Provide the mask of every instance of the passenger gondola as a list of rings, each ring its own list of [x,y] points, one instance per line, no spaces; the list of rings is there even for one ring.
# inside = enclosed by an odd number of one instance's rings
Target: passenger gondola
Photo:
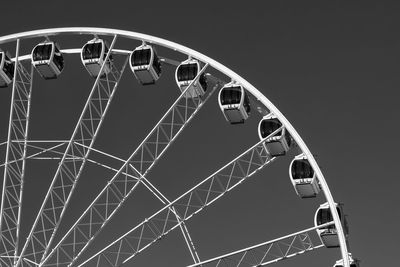
[[[101,68],[107,56],[109,50],[108,46],[104,40],[98,38],[94,38],[85,44],[82,48],[81,55],[81,59],[83,64],[89,73],[92,77],[96,78],[100,73]],[[111,54],[103,69],[101,76],[108,74],[111,70],[112,55]]]
[[[360,261],[357,259],[352,257],[351,253],[349,253],[349,259],[350,267],[360,267]],[[341,260],[336,261],[335,265],[332,267],[344,267],[343,259],[339,259]]]
[[[268,153],[271,157],[282,156],[286,154],[290,148],[292,141],[291,136],[283,126],[282,128],[282,124],[274,115],[270,114],[262,119],[259,124],[258,129],[258,133],[261,140],[264,139],[276,131],[281,128],[275,135],[266,139],[264,143],[264,146]]]
[[[223,113],[226,120],[232,124],[236,124],[243,123],[249,117],[250,111],[250,101],[245,89],[240,85],[233,82],[227,84],[220,90],[218,98],[220,108]]]
[[[14,71],[14,62],[12,62],[10,58],[6,52],[2,51],[0,51],[0,87],[6,87],[13,81]]]
[[[44,42],[40,43],[33,48],[31,56],[33,65],[39,73],[44,79],[54,79],[58,77],[61,73],[64,67],[64,60],[61,52],[58,46],[55,42],[49,41]]]
[[[307,158],[304,154],[300,154],[293,159],[290,165],[289,169],[289,173],[291,181],[298,196],[302,198],[311,198],[316,196],[320,192],[320,188],[317,177],[312,167]]]
[[[320,238],[322,243],[328,248],[340,247],[340,245],[336,228],[334,224],[333,224],[316,230]],[[314,222],[316,227],[332,221],[333,221],[333,217],[331,213],[330,208],[328,203],[324,203],[318,208],[315,214]],[[347,238],[348,230],[347,223],[345,217],[343,213],[343,208],[341,204],[335,204],[343,229],[345,235]]]
[[[187,88],[189,84],[193,81],[201,69],[201,65],[199,61],[194,59],[189,58],[181,63],[176,69],[175,76],[177,84],[182,92]],[[186,98],[192,98],[202,96],[206,92],[207,88],[207,81],[204,73],[202,73],[198,79],[198,80],[193,83],[191,87],[187,91],[185,95]]]
[[[154,84],[159,78],[161,74],[161,62],[157,55],[156,51],[151,45],[143,44],[135,49],[130,56],[130,67],[138,81],[143,85]]]

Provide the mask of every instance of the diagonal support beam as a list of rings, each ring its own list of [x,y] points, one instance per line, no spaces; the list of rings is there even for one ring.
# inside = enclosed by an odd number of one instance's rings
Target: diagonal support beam
[[[171,201],[170,201],[152,184],[145,177],[141,177],[141,183],[154,195],[165,205],[170,205],[169,209],[172,211],[178,221],[181,222],[180,227],[181,231],[193,260],[195,263],[199,263],[200,259],[197,251],[193,241],[187,228],[186,224],[180,217],[177,213],[175,209],[171,204]]]
[[[176,215],[177,219],[180,223],[180,225],[179,226],[186,243],[190,253],[191,253],[192,258],[195,263],[199,263],[201,261],[198,254],[195,246],[189,232],[185,222],[177,215],[175,209],[173,209],[174,214]]]
[[[53,160],[57,159],[61,160],[61,158],[55,158],[46,154],[50,153],[58,155],[63,155],[63,152],[59,151],[69,142],[67,141],[54,141],[44,140],[40,141],[29,141],[26,145],[36,151],[33,153],[29,154],[24,158],[28,159]],[[181,223],[181,230],[191,254],[194,262],[200,262],[197,252],[186,225],[185,223]],[[149,191],[155,195],[164,205],[171,203],[159,190],[144,177],[143,176],[141,181]],[[112,167],[100,162],[92,160],[89,158],[85,159],[89,162],[107,169],[117,172],[118,170]],[[109,158],[115,159],[120,162],[124,162],[124,160],[93,148],[91,148],[84,146],[88,149],[106,156]],[[43,144],[49,146],[48,147],[38,146],[39,144]],[[71,158],[72,158],[72,155],[67,155]],[[0,165],[1,168],[5,163]],[[134,179],[137,177],[130,177]],[[20,140],[15,142],[21,142]],[[171,209],[173,212],[175,211]]]
[[[264,139],[253,146],[226,165],[200,183],[135,227],[84,262],[78,266],[96,262],[95,266],[121,266],[140,253],[199,212],[219,199],[234,188],[242,183],[275,159],[270,157],[263,145]],[[175,211],[182,220],[178,220],[171,211],[170,207],[174,207]],[[266,138],[269,138],[281,130],[279,129]]]
[[[310,228],[288,235],[250,247],[226,254],[221,256],[188,266],[189,267],[195,267],[200,266],[205,267],[209,267],[216,266],[214,267],[231,266],[256,267],[268,265],[280,261],[294,257],[314,250],[323,247],[315,230],[324,227],[334,224],[334,222],[330,222],[319,226]]]
[[[21,259],[24,258],[36,263],[45,257],[51,245],[69,202],[71,196],[79,179],[91,150],[76,145],[75,143],[79,143],[91,148],[94,143],[110,104],[112,100],[126,66],[128,60],[128,56],[120,70],[117,68],[110,58],[117,36],[115,35],[99,73],[103,73],[106,64],[111,64],[111,69],[110,73],[103,75],[98,75],[96,79],[80,117],[68,144],[62,159],[55,174],[49,189],[23,248],[20,259],[18,260],[17,266],[26,264]],[[67,155],[73,155],[71,159],[67,158]]]
[[[16,55],[15,68],[13,82],[9,124],[7,145],[5,162],[0,217],[1,240],[0,249],[0,265],[11,266],[15,261],[18,249],[23,191],[23,187],[25,171],[25,159],[27,151],[27,146],[26,144],[28,136],[29,120],[32,90],[32,80],[33,66],[29,73],[18,59],[20,47],[20,40],[18,39],[16,43]],[[16,140],[21,141],[20,143],[12,143]],[[19,161],[15,160],[23,159]]]
[[[197,81],[209,64],[206,64],[184,91],[172,105],[156,125],[142,142],[125,162],[118,172],[114,175],[106,186],[95,199],[62,239],[41,263],[42,266],[71,266],[88,246],[140,183],[140,179],[147,174],[189,122],[196,114],[217,88],[221,86],[221,82],[214,79],[214,87],[202,98],[185,98],[185,92]],[[139,179],[132,179],[125,173],[137,178]]]
[[[34,159],[41,155],[48,154],[48,153],[63,154],[63,152],[60,152],[56,150],[58,149],[62,150],[62,147],[66,145],[66,142],[54,142],[57,144],[51,143],[53,144],[47,144],[50,146],[46,147],[40,147],[36,145],[32,145],[28,140],[26,143],[27,149],[29,148],[33,150],[35,150],[28,153],[23,157],[18,158],[8,162],[11,163],[15,163],[21,161],[30,159]],[[24,141],[12,141],[12,143],[22,143],[26,141]],[[6,163],[2,163],[4,164],[0,164],[0,168],[6,165]]]
[[[56,140],[48,141],[27,141],[27,147],[34,151],[26,155],[25,159],[42,160],[60,160],[63,158],[51,156],[52,153],[58,156],[63,156],[65,152],[60,151],[69,141],[54,141]],[[89,150],[104,156],[111,160],[115,160],[119,162],[126,162],[122,159],[94,148],[90,148],[79,143],[75,143],[76,145],[84,147]],[[108,169],[116,173],[119,170],[114,167],[87,157],[86,161],[98,166]],[[80,160],[84,160],[84,158],[67,154],[66,159],[73,160],[71,159]],[[124,172],[121,172],[125,175],[128,175],[130,178],[138,180],[138,178]],[[40,143],[44,143],[49,146],[37,145]],[[12,162],[22,161],[22,159],[11,161]],[[5,163],[0,165],[0,167],[5,166]],[[22,141],[16,141],[17,143]],[[66,151],[64,149],[61,151]]]

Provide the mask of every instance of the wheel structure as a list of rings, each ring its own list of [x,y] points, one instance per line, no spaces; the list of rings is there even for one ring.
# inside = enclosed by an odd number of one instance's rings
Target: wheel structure
[[[135,258],[175,229],[179,229],[192,261],[189,266],[264,266],[324,247],[323,239],[318,236],[322,229],[335,229],[335,237],[340,249],[340,261],[344,266],[349,267],[352,259],[349,253],[346,229],[325,179],[313,155],[292,125],[283,115],[264,95],[245,79],[215,60],[182,45],[163,39],[139,33],[114,29],[74,27],[37,30],[0,37],[0,48],[8,53],[14,65],[12,79],[8,86],[0,90],[10,90],[11,102],[6,140],[0,140],[4,160],[0,165],[4,174],[1,203],[0,227],[1,231],[0,266],[130,266],[135,263]],[[210,259],[202,258],[186,223],[196,215],[204,213],[208,207],[233,191],[241,191],[237,187],[275,160],[285,155],[274,155],[267,146],[283,132],[290,150],[298,150],[302,160],[306,158],[317,179],[315,184],[323,194],[331,219],[317,225],[243,249],[238,245],[238,250]],[[251,107],[253,117],[272,118],[279,123],[279,128],[265,136],[221,167],[175,199],[169,199],[148,178],[150,172],[176,139],[196,116],[215,92],[224,89],[247,94],[240,99],[248,106],[236,111],[232,116],[245,116]],[[178,79],[179,85],[174,92],[177,97],[144,139],[131,151],[129,157],[123,159],[96,146],[96,141],[110,106],[116,99],[115,94],[124,73],[133,76],[127,65],[131,67],[139,81],[135,86],[139,87],[149,84],[157,84],[162,69],[162,79],[175,81],[173,75],[182,62],[193,62]],[[72,132],[63,139],[38,139],[30,137],[31,117],[31,105],[34,113],[36,101],[32,99],[32,91],[37,90],[33,78],[36,69],[43,78],[62,80],[64,63],[68,69],[68,61],[82,61],[93,80],[89,95],[83,102],[83,108]],[[163,207],[122,234],[113,238],[89,255],[87,253],[103,229],[110,231],[107,227],[126,201],[134,195],[139,185],[145,187]],[[21,225],[25,224],[24,193],[29,190],[24,179],[30,171],[29,164],[34,160],[42,162],[55,161],[55,168],[48,171],[50,183],[42,200],[38,197],[38,207],[29,223],[29,231],[21,232]],[[94,164],[112,174],[104,186],[78,216],[69,216],[70,203],[79,198],[79,185],[87,167]],[[57,63],[40,60],[53,60],[39,57],[33,66],[30,50],[38,43],[55,45],[55,40],[61,49],[56,51]],[[142,48],[136,55],[148,53],[153,61],[152,71],[132,65],[130,57],[137,46]],[[92,53],[95,45],[102,46],[96,61],[82,52],[83,43],[78,47],[70,41],[85,37],[89,42],[84,53]],[[111,161],[99,161],[99,155]],[[247,117],[237,121],[242,126]],[[225,118],[233,118],[226,111]],[[150,57],[146,64],[151,66]],[[148,71],[142,75],[141,70]]]

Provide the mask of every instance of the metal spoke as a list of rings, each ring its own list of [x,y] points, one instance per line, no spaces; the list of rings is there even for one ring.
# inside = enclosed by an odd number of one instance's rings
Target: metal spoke
[[[126,65],[118,72],[111,62],[111,73],[97,78],[70,140],[62,141],[49,140],[43,144],[35,144],[28,140],[28,132],[33,70],[31,54],[22,55],[18,48],[21,41],[70,35],[107,36],[114,39],[105,59],[107,63],[111,54],[116,57],[129,57],[133,51],[124,47],[114,47],[116,36],[131,41],[136,41],[169,50],[197,60],[245,88],[253,111],[258,111],[262,116],[273,114],[281,123],[297,148],[308,160],[317,178],[320,188],[329,206],[337,234],[340,245],[341,262],[344,267],[351,267],[346,232],[343,227],[328,185],[313,155],[292,125],[270,100],[246,80],[222,64],[192,49],[164,39],[144,34],[114,29],[78,27],[39,30],[13,34],[0,37],[0,44],[17,45],[16,54],[11,60],[15,65],[8,132],[8,139],[0,141],[0,153],[4,154],[0,167],[3,171],[3,186],[0,213],[0,266],[24,267],[29,266],[121,266],[175,229],[179,227],[194,262],[188,267],[201,266],[263,266],[287,259],[323,247],[315,231],[316,227],[201,262],[186,225],[188,220],[275,159],[268,156],[261,141],[199,184],[172,202],[166,198],[146,177],[161,157],[218,86],[224,83],[217,80],[213,89],[209,87],[204,96],[192,99],[181,96],[172,106],[128,159],[122,159],[92,147],[112,97]],[[164,207],[90,258],[81,259],[84,252],[136,188],[143,184],[164,206]],[[56,170],[52,182],[33,225],[22,243],[19,228],[24,215],[21,211],[23,193],[25,168],[30,166],[27,160],[47,160]],[[87,163],[97,165],[88,167],[103,167],[110,179],[105,187],[64,236],[62,230],[63,217],[83,169]],[[181,62],[158,56],[163,65],[179,66]],[[83,49],[68,47],[61,50],[62,54],[80,54]],[[4,82],[9,83],[9,69],[2,69],[7,71]],[[30,72],[23,68],[22,64],[30,65]],[[209,73],[207,79],[214,79]]]
[[[16,55],[15,68],[13,83],[7,146],[5,163],[1,207],[0,224],[1,234],[0,257],[0,262],[10,267],[14,262],[18,249],[22,199],[23,187],[25,171],[25,160],[27,147],[26,142],[28,137],[29,119],[32,89],[32,78],[33,66],[29,73],[18,59],[20,42],[19,38],[16,43]],[[14,140],[22,141],[19,143],[13,143]]]
[[[206,64],[184,91],[167,111],[161,119],[142,142],[125,162],[118,172],[112,178],[106,186],[89,206],[67,233],[49,254],[41,263],[44,266],[69,266],[73,264],[94,239],[128,197],[129,197],[139,184],[140,180],[148,173],[162,155],[209,98],[216,89],[221,86],[221,83],[210,75],[210,80],[214,82],[214,86],[204,98],[186,98],[185,93],[200,76],[204,72],[208,65]],[[132,180],[126,173],[137,178]],[[92,216],[96,214],[99,216]]]
[[[76,143],[82,144],[88,147],[92,147],[102,124],[105,115],[108,109],[128,60],[126,59],[121,69],[118,69],[109,58],[113,47],[116,41],[117,36],[115,35],[109,50],[91,91],[77,124],[56,172],[47,194],[24,246],[18,264],[24,265],[23,257],[35,263],[39,263],[41,259],[45,257],[52,242],[68,204],[77,182],[81,174],[91,150],[77,145]],[[104,75],[100,75],[107,64],[111,64],[111,72]],[[69,154],[73,158],[68,158]]]
[[[214,266],[219,267],[227,266],[248,267],[258,267],[267,265],[315,250],[323,246],[315,230],[324,227],[334,224],[334,222],[330,222],[319,226],[310,228],[288,235],[250,247],[226,254],[221,256],[188,266],[189,267],[193,267],[197,266],[208,267]]]
[[[163,208],[116,240],[80,265],[97,262],[96,266],[121,266],[135,256],[169,233],[171,231],[196,214],[219,199],[224,195],[253,175],[275,159],[270,157],[265,150],[263,143],[265,139],[253,146],[239,156],[168,205]],[[175,211],[182,220],[177,220],[170,208],[173,206]],[[279,129],[266,138],[268,138],[278,133]]]

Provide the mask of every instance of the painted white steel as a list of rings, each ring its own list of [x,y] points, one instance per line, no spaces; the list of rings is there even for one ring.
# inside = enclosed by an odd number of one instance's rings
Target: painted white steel
[[[209,64],[206,64],[198,73],[194,80],[191,81],[191,82],[162,117],[161,119],[152,130],[130,156],[119,170],[97,196],[89,206],[68,231],[59,242],[47,257],[42,260],[41,265],[45,264],[57,251],[63,244],[70,234],[79,227],[79,224],[90,211],[91,209],[95,208],[95,205],[107,191],[109,188],[115,181],[125,168],[128,165],[132,166],[135,174],[141,177],[139,180],[146,175],[149,169],[148,169],[142,173],[142,170],[135,169],[130,163],[136,154],[140,152],[151,137],[163,123],[167,120],[169,114],[173,112],[178,105],[180,101],[184,98],[184,96],[194,83],[205,71]],[[175,137],[179,135],[185,126],[192,117],[199,109],[211,95],[215,88],[214,88],[204,101],[199,103],[195,111],[190,116],[186,118],[184,123],[181,125],[179,130],[175,133],[174,137],[169,140],[168,143],[161,152],[159,152],[157,159],[154,159],[154,162],[165,152],[172,142]],[[134,190],[139,183],[138,181],[129,191],[123,198],[118,206],[111,213],[108,218],[103,221],[102,227],[105,226],[113,215],[122,204]],[[87,242],[87,243],[75,257],[73,257],[71,264],[74,262],[87,247],[91,243],[95,236],[93,235]]]
[[[355,258],[354,259],[351,253],[349,253],[349,259],[351,267],[359,267],[360,265],[360,260],[359,260]],[[339,259],[341,260],[336,261],[335,265],[332,267],[343,267],[343,259]]]
[[[317,176],[331,211],[339,237],[341,254],[344,261],[344,267],[350,267],[349,262],[346,240],[340,220],[336,210],[334,200],[324,176],[311,152],[301,137],[292,125],[280,111],[276,108],[274,104],[246,80],[230,69],[209,57],[182,45],[160,38],[140,33],[122,30],[102,28],[82,27],[69,27],[65,28],[60,28],[46,29],[24,32],[0,37],[0,44],[17,40],[18,39],[66,34],[109,35],[117,35],[125,38],[144,41],[148,43],[162,46],[182,53],[207,63],[212,67],[228,76],[239,83],[259,101],[263,103],[273,114],[277,116],[284,126],[288,131],[299,147],[308,159]]]
[[[11,251],[9,249],[12,245],[15,257],[17,255],[20,235],[21,211],[23,192],[23,187],[25,172],[27,148],[27,142],[29,126],[29,117],[31,105],[32,87],[32,77],[33,69],[32,65],[29,74],[20,61],[15,62],[9,122],[9,127],[5,165],[0,218],[1,238],[2,244],[6,254],[10,256]],[[16,147],[10,144],[15,140],[19,140],[23,144]],[[16,41],[16,49],[17,59],[19,54],[20,40]],[[22,163],[18,163],[18,158],[21,158]],[[5,239],[8,244],[4,243]]]
[[[8,136],[7,145],[6,156],[5,161],[6,165],[4,169],[3,185],[2,194],[2,198],[0,212],[0,234],[2,234],[3,222],[4,207],[6,190],[7,180],[8,177],[7,172],[7,164],[8,164],[11,142],[11,134],[13,121],[13,117],[14,111],[13,113],[14,105],[14,100],[16,96],[17,85],[16,82],[17,77],[18,59],[20,43],[20,42],[19,38],[16,43],[16,55],[17,59],[15,64],[13,82],[10,111],[9,117],[9,121]],[[15,247],[15,254],[17,253],[17,249]],[[3,239],[2,235],[0,238]]]
[[[145,241],[140,237],[137,245],[131,246],[136,248],[134,253],[125,253],[123,263],[125,263],[135,256],[140,253],[162,237],[166,235],[181,224],[200,212],[205,208],[211,205],[216,201],[241,184],[247,179],[259,171],[270,163],[274,161],[275,158],[270,158],[264,151],[262,144],[265,140],[261,140],[249,148],[238,156],[209,176],[167,205],[124,234],[81,264],[77,267],[82,267],[87,263],[98,257],[113,246],[123,242],[125,238],[131,239],[130,235],[136,231],[140,231],[141,228],[148,223],[150,223],[160,215],[164,217],[162,214],[173,206],[184,208],[190,206],[196,208],[188,212],[187,210],[182,212],[183,216],[182,221],[173,223],[175,225],[170,225],[165,229],[155,238],[151,238]],[[209,194],[205,200],[198,202],[195,199],[192,203],[192,194],[198,190],[204,190],[200,188],[205,184],[211,191],[211,186],[208,186],[208,183],[213,183],[214,181],[219,179],[219,175],[226,177],[227,175],[221,173],[230,168],[229,182],[224,186],[224,189],[212,197],[208,198]],[[248,171],[243,171],[240,175],[233,172],[236,167]],[[245,156],[252,155],[250,160]],[[166,216],[165,220],[168,220],[169,216]],[[275,132],[270,135],[277,134]],[[241,167],[241,163],[245,165]],[[235,179],[231,178],[235,175]]]
[[[21,256],[15,266],[19,266],[25,253],[32,241],[36,234],[44,231],[44,229],[40,229],[40,232],[35,232],[35,229],[40,226],[41,219],[45,211],[45,207],[47,203],[51,203],[52,207],[55,207],[51,197],[55,187],[57,180],[66,161],[67,153],[71,148],[74,142],[74,139],[79,132],[84,117],[87,111],[91,108],[90,104],[93,99],[100,80],[100,76],[98,76],[93,86],[84,108],[80,116],[62,159],[50,186],[39,212],[31,229],[27,239],[21,252]],[[55,220],[53,229],[46,229],[51,231],[51,235],[49,240],[46,240],[47,244],[40,244],[45,246],[44,251],[36,252],[32,255],[42,254],[43,258],[47,253],[53,241],[56,232],[60,224],[72,194],[76,186],[76,182],[80,175],[82,170],[82,164],[76,177],[74,177],[74,181],[65,202],[61,212]],[[114,94],[118,82],[116,82],[111,94],[108,98],[108,103],[105,108],[98,123],[96,131],[91,137],[90,146],[92,146],[97,135],[97,131],[100,127],[103,121],[102,118],[108,109],[111,100]],[[108,52],[106,56],[105,60],[100,69],[101,73],[105,67],[105,63],[109,58],[111,51]],[[117,37],[115,34],[111,45],[111,49],[116,41]]]
[[[7,165],[8,160],[9,156],[9,152],[11,143],[11,138],[10,140],[12,127],[13,106],[14,99],[15,97],[16,85],[14,81],[11,98],[11,104],[9,118],[8,139],[6,143],[7,143],[6,155],[5,160],[5,164]],[[0,232],[3,221],[4,199],[5,195],[6,185],[5,187],[7,177],[6,172],[7,171],[4,171],[3,184],[2,194],[2,198],[0,212]],[[17,40],[16,49],[16,58],[17,58],[16,62],[15,67],[18,67],[18,60],[19,46],[20,40]],[[17,74],[16,73],[16,68],[14,72],[14,77],[13,79],[15,82],[16,78]]]
[[[334,222],[329,222],[319,226],[313,227],[300,231],[281,237],[268,241],[252,246],[232,252],[213,258],[207,260],[199,263],[193,264],[186,267],[191,267],[200,266],[226,258],[239,254],[252,250],[271,244],[302,234],[316,230],[322,227],[325,227],[334,224]]]

